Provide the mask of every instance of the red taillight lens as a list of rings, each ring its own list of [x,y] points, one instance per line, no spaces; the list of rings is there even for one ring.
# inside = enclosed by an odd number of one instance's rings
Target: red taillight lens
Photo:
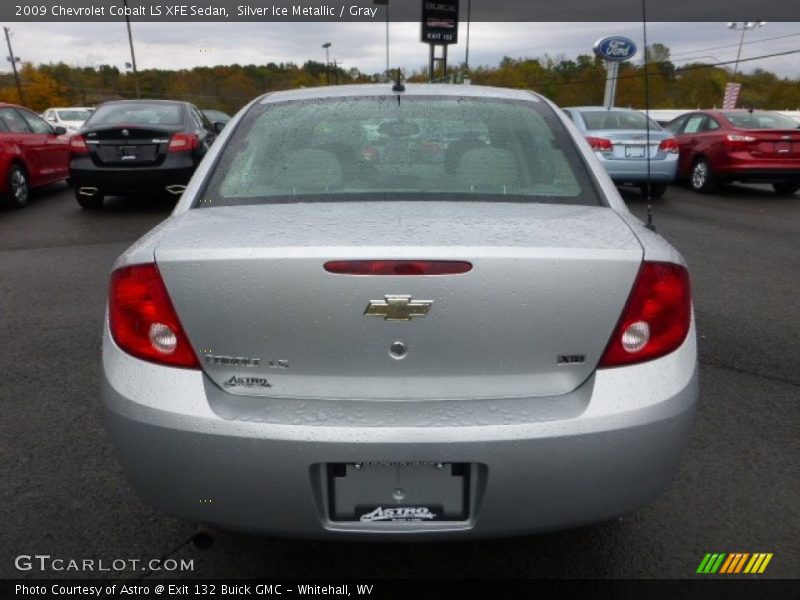
[[[589,143],[593,150],[598,151],[604,152],[613,150],[613,145],[611,141],[607,139],[590,136],[587,136],[586,139],[588,143]]]
[[[745,151],[751,142],[755,142],[757,138],[752,136],[739,134],[728,134],[723,139],[726,147],[731,151]]]
[[[602,368],[633,364],[661,357],[675,350],[683,343],[689,330],[691,315],[691,300],[689,276],[686,268],[672,263],[656,262],[644,262],[641,268],[624,310],[598,366]]]
[[[325,263],[324,267],[329,273],[352,275],[446,275],[466,273],[472,269],[472,264],[464,261],[407,260],[349,260],[345,261],[330,261]]]
[[[756,141],[755,137],[747,135],[733,134],[728,134],[725,139],[730,142],[743,142],[747,143]]]
[[[88,154],[88,147],[83,136],[84,135],[76,134],[70,138],[69,144],[70,154]]]
[[[154,263],[120,268],[112,274],[109,295],[109,324],[112,337],[120,348],[131,355],[152,362],[176,367],[199,368],[198,360],[187,339],[157,268]]]
[[[175,133],[171,138],[168,147],[168,152],[190,151],[196,149],[199,143],[199,139],[195,134],[189,133]]]
[[[662,141],[659,146],[659,151],[675,154],[679,153],[679,146],[678,141],[674,138],[670,138]]]

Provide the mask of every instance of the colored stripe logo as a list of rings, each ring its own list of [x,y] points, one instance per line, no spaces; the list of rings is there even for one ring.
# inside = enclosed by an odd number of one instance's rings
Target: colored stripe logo
[[[706,553],[696,571],[699,574],[760,574],[765,572],[767,566],[773,557],[773,553]]]

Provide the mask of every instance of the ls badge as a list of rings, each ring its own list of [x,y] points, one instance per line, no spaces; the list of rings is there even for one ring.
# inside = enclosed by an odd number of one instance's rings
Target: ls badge
[[[409,321],[414,317],[425,317],[428,313],[432,304],[433,300],[412,300],[410,295],[385,295],[385,300],[371,300],[368,304],[364,312],[364,316],[370,316],[381,317],[387,321]]]

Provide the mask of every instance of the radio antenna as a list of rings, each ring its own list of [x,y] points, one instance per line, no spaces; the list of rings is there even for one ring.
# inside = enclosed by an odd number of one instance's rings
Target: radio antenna
[[[651,139],[650,120],[649,72],[647,33],[647,23],[646,0],[641,0],[643,36],[644,54],[644,79],[645,101],[646,131],[646,161],[647,177],[646,188],[647,216],[646,227],[655,232],[655,226],[653,222],[652,202],[651,193],[651,154],[650,143]]]

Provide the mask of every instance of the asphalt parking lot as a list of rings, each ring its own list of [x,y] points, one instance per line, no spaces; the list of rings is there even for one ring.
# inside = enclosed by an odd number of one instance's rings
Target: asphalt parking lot
[[[135,239],[169,214],[170,204],[113,199],[100,214],[80,210],[65,185],[39,192],[23,211],[0,211],[0,399],[4,416],[0,420],[0,511],[3,534],[0,538],[0,577],[81,575],[77,573],[18,572],[13,557],[39,553],[67,559],[158,558],[180,546],[171,556],[194,559],[194,572],[169,576],[214,577],[576,577],[691,577],[706,552],[774,552],[766,577],[800,577],[800,316],[800,195],[780,199],[765,187],[731,187],[711,197],[673,186],[655,205],[655,226],[687,257],[692,273],[700,345],[701,399],[695,431],[681,470],[667,493],[649,506],[617,522],[517,539],[458,543],[347,544],[269,539],[223,532],[205,553],[183,543],[194,531],[194,526],[151,511],[130,490],[114,457],[99,401],[100,337],[107,278],[114,259]],[[646,206],[636,191],[625,196],[634,213],[643,217]]]

